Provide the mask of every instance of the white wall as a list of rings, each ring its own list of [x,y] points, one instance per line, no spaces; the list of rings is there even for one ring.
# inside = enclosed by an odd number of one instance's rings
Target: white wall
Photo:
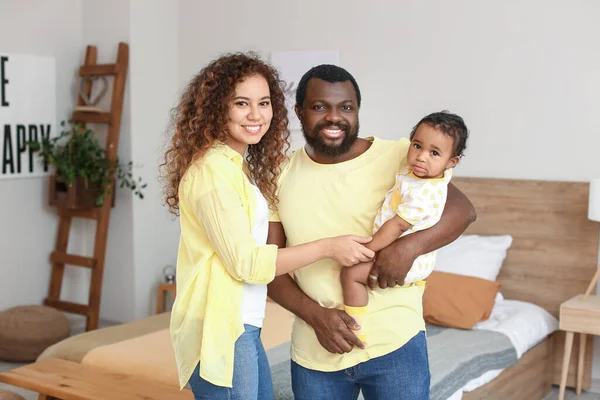
[[[132,135],[132,159],[142,166],[135,172],[141,175],[148,184],[144,200],[135,199],[133,212],[135,283],[135,317],[139,318],[153,313],[156,297],[154,289],[158,280],[163,279],[162,271],[166,264],[175,265],[176,261],[179,236],[179,221],[171,217],[162,205],[162,197],[161,184],[158,180],[158,166],[162,161],[166,137],[165,133],[169,120],[169,112],[176,104],[178,93],[178,3],[164,0],[131,0],[131,32],[132,54],[131,60],[132,120],[131,131]]]
[[[48,293],[50,270],[49,255],[54,246],[57,226],[57,219],[53,209],[47,206],[48,184],[46,178],[33,178],[0,180],[0,310],[18,305],[31,304],[40,304]],[[82,2],[75,0],[58,0],[51,2],[42,2],[34,0],[3,0],[0,9],[0,52],[51,56],[56,58],[57,112],[58,121],[69,118],[75,99],[75,75],[81,59],[82,33]],[[63,290],[64,298],[73,301],[84,301],[86,293],[80,285],[76,271],[66,268]],[[74,223],[68,252],[78,252],[85,250],[85,241],[81,234],[86,229],[81,223]]]
[[[263,1],[259,7],[255,3],[228,1],[205,3],[192,0],[180,0],[180,76],[182,85],[206,62],[224,52],[254,49],[266,57],[275,50],[340,49],[340,63],[354,75],[361,88],[363,103],[360,114],[362,135],[395,138],[407,135],[420,118],[430,112],[447,109],[464,117],[472,133],[465,158],[455,173],[464,176],[583,181],[600,176],[597,151],[600,146],[600,119],[597,114],[600,101],[600,53],[597,46],[600,35],[600,2],[585,0],[578,1],[546,0],[481,2],[476,0],[416,1],[307,0],[300,2]],[[600,378],[600,352],[596,352],[594,377]]]
[[[364,101],[361,111],[361,134],[392,138],[407,135],[414,124],[427,113],[445,108],[464,116],[472,135],[467,155],[457,174],[474,176],[547,179],[584,180],[600,175],[595,153],[600,143],[600,119],[596,117],[600,96],[600,52],[595,50],[600,32],[600,3],[592,1],[534,0],[527,1],[479,2],[474,0],[432,1],[376,1],[367,3],[359,0],[306,1],[289,3],[272,0],[262,2],[260,8],[255,3],[228,1],[210,3],[180,0],[180,75],[183,83],[207,61],[225,51],[255,49],[265,55],[274,50],[339,49],[341,65],[353,73],[360,85]],[[576,149],[568,159],[562,152],[566,138]]]
[[[175,264],[179,229],[178,222],[170,218],[162,205],[160,184],[157,179],[159,159],[165,138],[164,133],[167,126],[169,111],[176,97],[178,77],[177,17],[177,2],[158,0],[111,0],[84,3],[84,42],[96,44],[104,49],[104,57],[98,62],[115,62],[118,41],[128,42],[130,47],[128,76],[119,147],[119,156],[123,163],[134,161],[136,167],[133,172],[135,176],[141,176],[148,185],[144,192],[144,200],[133,196],[130,190],[120,188],[117,192],[117,203],[112,212],[105,266],[103,292],[101,308],[101,319],[125,322],[152,314],[155,303],[155,285],[162,277],[162,270],[166,264]]]
[[[115,206],[111,212],[104,270],[103,289],[101,303],[100,318],[113,321],[125,321],[133,319],[135,298],[134,293],[133,226],[133,209],[135,200],[129,190],[119,189],[116,192]],[[82,50],[83,54],[87,45],[96,45],[98,53],[98,63],[115,63],[119,42],[130,43],[130,23],[129,2],[121,0],[107,0],[102,2],[88,1],[83,2],[82,18],[83,22]],[[131,54],[130,55],[130,66],[128,71],[120,132],[118,153],[120,160],[126,163],[130,161],[132,153],[131,122]],[[104,142],[107,129],[105,124],[89,124]],[[101,107],[109,111],[112,88],[112,83]],[[95,230],[95,222],[89,221],[87,234],[93,239]],[[90,242],[87,251],[93,255],[93,242]],[[81,278],[84,282],[89,282],[89,275]]]
[[[111,63],[115,61],[118,41],[129,42],[129,9],[121,0],[114,0],[99,2],[64,1],[44,2],[37,0],[10,0],[2,2],[0,10],[0,49],[4,52],[55,56],[57,65],[57,116],[59,120],[69,119],[74,105],[78,89],[77,70],[84,60],[86,44],[97,45],[99,63]],[[4,228],[0,230],[0,245],[2,282],[17,286],[20,290],[0,290],[0,309],[26,304],[40,304],[48,290],[50,271],[49,255],[55,244],[57,221],[55,210],[47,206],[47,180],[43,178],[0,180],[0,219]],[[116,199],[117,205],[112,212],[105,266],[101,318],[126,321],[134,318],[133,216],[132,211],[134,202],[129,191],[119,190]],[[90,270],[67,266],[61,299],[87,304]],[[91,256],[93,254],[95,222],[75,219],[69,242],[69,253]],[[130,84],[128,79],[126,90],[118,155],[125,160],[131,159]],[[103,141],[107,126],[90,124]],[[101,107],[110,108],[110,90]]]
[[[178,223],[169,217],[162,205],[157,175],[169,110],[174,104],[178,88],[177,3],[161,0],[143,1],[139,0],[67,1],[44,2],[37,0],[12,0],[2,2],[0,9],[0,50],[9,53],[25,53],[55,56],[57,63],[57,111],[59,120],[70,118],[78,88],[77,71],[85,56],[85,47],[89,44],[97,46],[99,63],[112,63],[116,61],[118,42],[122,41],[130,44],[130,60],[119,142],[119,157],[124,162],[135,161],[140,167],[133,171],[148,183],[144,201],[133,197],[130,190],[118,189],[116,193],[116,207],[112,209],[105,266],[100,318],[124,322],[151,314],[155,299],[155,287],[165,265],[175,263],[178,240]],[[47,180],[40,178],[0,180],[0,218],[2,225],[0,232],[0,283],[0,310],[16,305],[41,303],[48,291],[50,266],[48,259],[55,243],[57,219],[54,209],[47,206]],[[67,267],[62,299],[87,304],[90,270]],[[94,247],[95,222],[75,219],[71,233],[69,253],[92,256]],[[105,140],[106,126],[102,124],[89,124],[101,141]],[[109,110],[112,84],[100,107]],[[83,322],[81,318],[69,316],[78,324]],[[20,290],[9,290],[9,285]]]

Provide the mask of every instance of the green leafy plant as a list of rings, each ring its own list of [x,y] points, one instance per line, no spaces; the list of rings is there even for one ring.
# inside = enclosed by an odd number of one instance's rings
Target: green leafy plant
[[[57,177],[67,185],[71,185],[75,182],[76,178],[80,178],[84,181],[86,189],[90,186],[98,188],[98,195],[96,199],[96,206],[101,207],[104,202],[105,195],[110,193],[112,179],[115,175],[120,187],[129,188],[140,200],[144,198],[142,191],[148,184],[143,183],[141,177],[135,178],[132,172],[134,162],[130,162],[124,167],[118,160],[114,161],[107,159],[105,150],[99,143],[91,130],[76,124],[67,124],[64,120],[61,124],[62,130],[59,136],[51,138],[44,138],[40,141],[31,141],[26,144],[34,152],[38,152],[43,162],[54,167]]]

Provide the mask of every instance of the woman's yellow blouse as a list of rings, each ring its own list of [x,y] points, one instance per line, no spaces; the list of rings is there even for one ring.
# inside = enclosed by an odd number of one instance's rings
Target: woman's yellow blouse
[[[256,205],[255,191],[243,170],[244,160],[238,152],[223,144],[212,147],[203,158],[193,163],[184,176],[179,187],[179,198],[181,233],[177,264],[177,294],[171,315],[170,330],[178,369],[181,389],[187,384],[196,366],[200,361],[200,377],[218,386],[232,387],[234,348],[235,342],[244,330],[241,314],[243,283],[266,284],[274,279],[277,248],[274,244],[257,246],[252,234]]]

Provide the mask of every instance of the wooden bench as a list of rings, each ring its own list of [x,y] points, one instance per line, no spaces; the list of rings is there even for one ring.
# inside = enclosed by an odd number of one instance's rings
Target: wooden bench
[[[108,399],[131,400],[193,400],[193,393],[189,390],[179,391],[178,387],[170,386],[119,373],[112,372],[91,366],[58,359],[45,359],[38,362],[0,373],[0,382],[33,391],[39,393],[39,400],[59,399],[64,400],[104,400]]]

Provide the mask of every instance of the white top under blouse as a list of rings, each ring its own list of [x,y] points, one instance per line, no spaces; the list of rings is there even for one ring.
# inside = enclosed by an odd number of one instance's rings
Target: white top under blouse
[[[258,327],[262,327],[263,320],[265,315],[267,292],[267,285],[263,284],[253,284],[243,283],[243,293],[241,311],[242,319],[243,323]],[[252,230],[252,234],[258,246],[266,244],[268,233],[268,223],[269,212],[268,203],[260,191],[257,186],[252,185],[256,194],[256,213]]]

